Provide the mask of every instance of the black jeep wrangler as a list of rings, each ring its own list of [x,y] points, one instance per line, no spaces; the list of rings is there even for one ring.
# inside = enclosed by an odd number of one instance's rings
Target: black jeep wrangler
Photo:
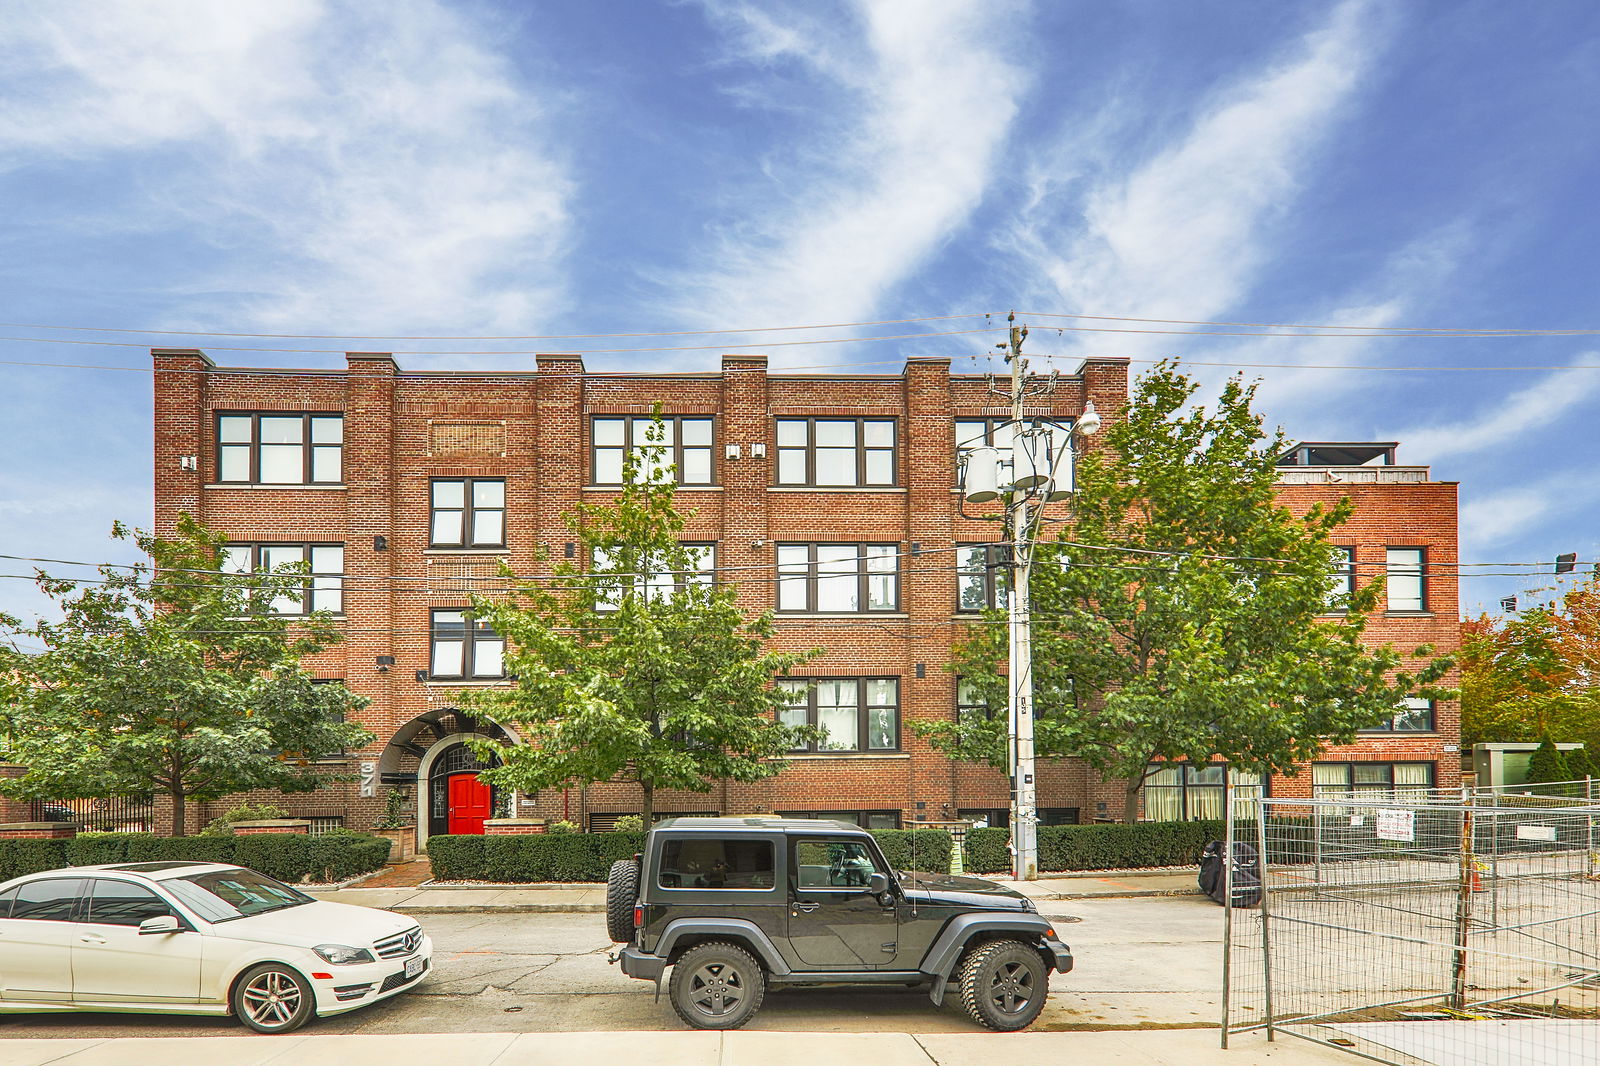
[[[1016,1031],[1031,1025],[1044,1006],[1049,973],[1070,971],[1073,956],[1030,900],[1010,889],[976,878],[891,871],[871,834],[851,825],[832,821],[753,817],[672,819],[657,824],[648,835],[643,854],[613,864],[608,882],[607,924],[625,975],[655,982],[658,997],[666,969],[672,967],[668,996],[676,1012],[690,1027],[735,1030],[757,1013],[769,984],[796,986],[884,984],[928,987],[934,1004],[943,1004],[948,983],[955,983],[961,1004],[972,1019],[993,1030]]]

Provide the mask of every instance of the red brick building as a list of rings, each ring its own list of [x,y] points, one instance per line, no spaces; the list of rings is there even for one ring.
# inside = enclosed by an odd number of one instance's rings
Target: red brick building
[[[415,789],[420,834],[476,830],[491,811],[574,820],[596,828],[640,807],[636,787],[610,784],[491,798],[460,735],[507,733],[455,710],[463,687],[501,684],[499,638],[461,617],[469,589],[488,587],[504,560],[519,573],[537,573],[540,551],[560,558],[574,549],[561,515],[579,501],[600,501],[616,491],[623,457],[660,401],[679,474],[679,507],[693,511],[684,539],[705,546],[708,566],[728,571],[749,611],[775,610],[780,647],[828,649],[805,668],[805,719],[829,726],[829,748],[798,753],[781,776],[755,784],[720,783],[709,793],[658,793],[658,812],[823,813],[877,827],[965,816],[1001,820],[1010,799],[1001,773],[938,756],[908,726],[956,713],[958,688],[947,668],[953,636],[995,592],[982,545],[1000,538],[997,524],[962,517],[956,486],[957,442],[993,434],[1010,409],[981,376],[951,375],[949,359],[909,359],[900,375],[768,374],[764,356],[725,356],[720,373],[647,374],[588,373],[577,355],[541,355],[533,372],[402,371],[388,354],[350,353],[345,371],[218,369],[200,351],[155,349],[155,528],[170,533],[181,510],[228,534],[236,566],[310,562],[309,606],[342,613],[348,639],[310,664],[318,676],[340,680],[371,701],[362,722],[376,736],[369,748],[329,762],[362,780],[278,800],[295,814],[363,828],[380,812],[384,784]],[[1285,466],[1283,497],[1296,507],[1347,492],[1358,501],[1350,537],[1361,581],[1394,562],[1410,599],[1372,625],[1374,639],[1455,647],[1456,487],[1427,480],[1427,472],[1338,453],[1349,464]],[[1317,779],[1384,780],[1455,782],[1458,713],[1443,706],[1424,709],[1349,748],[1330,751]],[[1127,398],[1127,360],[1093,358],[1028,407],[1028,417],[1070,425],[1091,399],[1101,412],[1116,412]],[[1070,760],[1041,767],[1040,812],[1046,822],[1086,821],[1120,811],[1119,792]],[[1170,770],[1152,790],[1152,813],[1206,814],[1218,770]],[[1311,788],[1310,774],[1271,784],[1277,792]],[[1412,583],[1403,564],[1415,557],[1425,576]]]

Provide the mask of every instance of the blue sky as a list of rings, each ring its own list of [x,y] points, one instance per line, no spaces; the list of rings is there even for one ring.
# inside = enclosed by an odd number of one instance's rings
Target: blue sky
[[[7,460],[0,464],[0,553],[86,559],[126,558],[105,537],[113,519],[150,521],[150,344],[199,345],[230,365],[342,365],[338,355],[228,352],[221,348],[585,350],[592,369],[708,369],[718,350],[600,354],[598,348],[839,339],[838,343],[768,348],[774,367],[875,363],[846,370],[894,370],[908,354],[983,355],[999,336],[983,333],[871,342],[873,334],[976,329],[984,320],[645,340],[435,342],[376,339],[404,335],[542,335],[775,327],[1019,310],[1038,328],[1049,314],[1401,327],[1599,329],[1600,7],[1586,0],[1408,2],[890,2],[354,3],[347,2],[15,3],[0,14],[0,317],[10,323],[216,332],[361,335],[350,342],[162,336],[1,327],[0,377]],[[1600,336],[1330,339],[1034,330],[1029,345],[1042,367],[1072,368],[1085,353],[1182,358],[1213,383],[1230,363],[1260,364],[1262,410],[1299,439],[1400,439],[1401,457],[1461,483],[1464,560],[1475,564],[1600,555]],[[1541,581],[1486,575],[1463,583],[1467,614]],[[531,366],[531,356],[404,355],[402,366]],[[30,612],[39,602],[26,582],[0,580],[0,610]],[[131,370],[6,365],[61,362]]]

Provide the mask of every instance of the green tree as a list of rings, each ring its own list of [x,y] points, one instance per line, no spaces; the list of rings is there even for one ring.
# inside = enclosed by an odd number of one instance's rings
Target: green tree
[[[1432,687],[1450,666],[1444,659],[1419,662],[1415,670],[1402,670],[1402,656],[1391,648],[1370,649],[1360,639],[1382,588],[1377,582],[1332,599],[1340,557],[1328,538],[1352,513],[1348,499],[1297,516],[1274,499],[1283,436],[1267,436],[1251,406],[1255,389],[1234,378],[1223,387],[1215,412],[1189,404],[1198,385],[1165,363],[1140,380],[1122,418],[1110,421],[1101,446],[1079,455],[1072,517],[1037,550],[1032,585],[1036,742],[1039,755],[1080,757],[1106,777],[1126,782],[1124,818],[1136,818],[1141,788],[1156,761],[1225,759],[1240,770],[1290,774],[1330,743],[1349,743],[1357,731],[1391,716],[1406,695],[1446,695]],[[1007,635],[998,611],[959,643],[952,667],[995,714],[914,727],[947,754],[1006,765]]]
[[[516,726],[524,743],[503,746],[487,740],[471,742],[481,756],[498,756],[501,765],[480,775],[498,785],[529,791],[578,783],[623,780],[639,784],[648,825],[658,788],[708,792],[716,780],[755,781],[774,775],[786,765],[782,756],[814,735],[813,730],[781,724],[780,713],[789,700],[772,685],[774,677],[815,655],[765,650],[773,629],[769,614],[748,621],[735,603],[735,585],[711,581],[699,550],[679,543],[687,517],[675,510],[672,468],[662,459],[663,426],[659,419],[648,433],[649,444],[625,462],[624,487],[610,504],[580,504],[565,516],[579,545],[575,559],[556,564],[552,580],[521,585],[505,598],[474,598],[474,614],[507,640],[506,664],[516,686],[468,693],[463,700],[477,713]]]
[[[1597,776],[1597,770],[1586,745],[1563,753],[1571,780],[1581,780]]]
[[[342,718],[366,703],[339,684],[316,684],[299,661],[340,639],[327,614],[291,619],[269,613],[273,600],[302,594],[307,582],[304,564],[253,575],[222,573],[220,550],[226,539],[181,514],[174,539],[116,525],[112,536],[134,542],[152,561],[127,569],[105,567],[95,582],[38,576],[39,585],[59,610],[60,621],[0,622],[5,641],[0,676],[10,675],[15,690],[0,714],[0,755],[27,768],[26,775],[0,785],[21,798],[63,799],[160,792],[171,798],[177,835],[187,831],[186,805],[252,789],[315,790],[326,778],[310,761],[331,752],[364,746],[372,736]]]
[[[1530,758],[1528,776],[1529,783],[1537,784],[1563,782],[1571,779],[1570,770],[1565,755],[1549,736],[1544,736]]]

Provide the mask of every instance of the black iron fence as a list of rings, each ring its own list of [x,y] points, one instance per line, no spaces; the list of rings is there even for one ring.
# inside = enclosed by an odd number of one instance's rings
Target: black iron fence
[[[37,821],[71,822],[79,826],[83,831],[100,832],[152,832],[154,828],[154,798],[145,794],[89,799],[53,800],[36,800],[31,805],[31,819]]]

